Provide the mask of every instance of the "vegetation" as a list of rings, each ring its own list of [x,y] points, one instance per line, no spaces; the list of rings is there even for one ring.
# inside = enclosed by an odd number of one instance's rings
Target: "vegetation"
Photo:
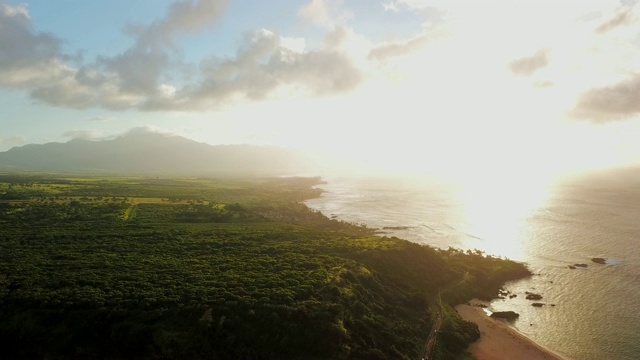
[[[475,296],[493,295],[502,282],[528,274],[522,264],[452,249],[438,250],[399,239],[373,236],[375,230],[331,219],[307,208],[301,201],[319,195],[318,178],[293,178],[238,180],[130,178],[72,178],[59,176],[0,174],[0,337],[5,345],[0,349],[0,358],[28,357],[229,358],[316,358],[397,359],[420,358],[435,315],[429,304],[439,290],[460,282],[442,298],[452,305]],[[477,326],[463,321],[448,307],[435,353],[439,359],[456,358],[477,335]]]

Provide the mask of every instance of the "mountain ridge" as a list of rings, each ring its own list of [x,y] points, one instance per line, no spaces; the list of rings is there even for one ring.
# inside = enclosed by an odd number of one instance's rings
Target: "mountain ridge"
[[[227,174],[250,175],[285,175],[309,171],[309,158],[302,154],[293,150],[274,146],[244,145],[211,145],[179,136],[146,131],[148,132],[131,132],[113,139],[96,141],[83,139],[72,139],[65,143],[55,142],[43,144],[29,144],[12,148],[4,152],[0,152],[0,166],[25,170],[61,171],[136,174],[153,174],[218,175]]]

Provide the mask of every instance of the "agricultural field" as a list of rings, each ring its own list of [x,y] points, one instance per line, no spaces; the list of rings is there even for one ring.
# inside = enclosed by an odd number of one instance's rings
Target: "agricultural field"
[[[465,301],[474,296],[491,297],[504,281],[529,274],[522,264],[485,256],[480,253],[438,250],[399,239],[374,236],[376,230],[331,219],[306,207],[301,201],[320,195],[318,178],[224,179],[185,178],[175,179],[120,177],[71,177],[67,175],[0,174],[0,338],[4,339],[0,357],[257,358],[359,358],[363,359],[420,358],[434,315],[428,304],[438,290],[463,279],[470,279],[447,295],[451,304]],[[477,335],[477,327],[451,315],[449,327],[456,330],[440,335],[435,354],[441,359],[456,358]]]

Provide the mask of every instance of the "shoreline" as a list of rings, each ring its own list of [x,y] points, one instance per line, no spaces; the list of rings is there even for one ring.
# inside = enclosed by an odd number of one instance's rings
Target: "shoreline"
[[[531,360],[571,360],[555,352],[540,345],[505,322],[501,320],[489,317],[485,312],[483,308],[475,305],[480,304],[489,305],[485,302],[479,301],[474,299],[470,303],[471,305],[462,304],[455,307],[456,310],[464,320],[471,321],[478,325],[480,332],[480,338],[470,345],[467,350],[479,360],[511,360],[513,357]]]

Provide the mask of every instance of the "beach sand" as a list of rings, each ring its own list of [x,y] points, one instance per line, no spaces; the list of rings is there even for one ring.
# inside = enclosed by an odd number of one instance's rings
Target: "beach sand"
[[[539,360],[566,360],[568,359],[545,348],[534,342],[503,321],[489,317],[482,308],[474,305],[477,304],[486,304],[479,301],[472,301],[470,305],[459,305],[455,308],[464,320],[475,322],[478,326],[481,334],[480,339],[470,345],[468,351],[472,353],[478,360],[511,360],[516,359]]]

